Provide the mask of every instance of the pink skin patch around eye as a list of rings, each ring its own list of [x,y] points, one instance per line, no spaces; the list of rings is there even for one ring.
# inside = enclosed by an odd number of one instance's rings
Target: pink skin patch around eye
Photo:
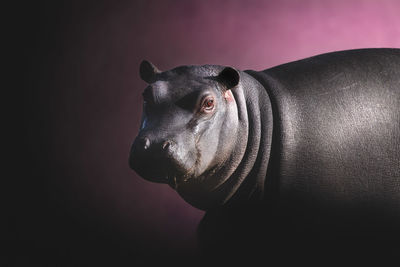
[[[226,92],[225,90],[224,97],[228,102],[233,102],[234,100],[234,98],[232,94],[231,90],[227,90]]]

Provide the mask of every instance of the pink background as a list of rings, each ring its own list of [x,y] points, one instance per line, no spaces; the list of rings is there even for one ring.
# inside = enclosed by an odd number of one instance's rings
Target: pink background
[[[155,254],[167,251],[171,254],[194,253],[196,227],[204,213],[188,205],[168,186],[148,182],[138,177],[128,166],[128,154],[130,146],[138,130],[141,111],[141,93],[146,85],[138,76],[138,67],[142,59],[147,59],[163,70],[186,64],[216,64],[233,66],[239,69],[261,70],[277,65],[322,53],[348,49],[374,47],[400,47],[400,0],[371,0],[235,1],[180,1],[176,0],[158,1],[124,1],[114,4],[96,1],[88,2],[75,1],[57,5],[49,3],[41,8],[39,21],[30,34],[35,45],[31,48],[30,75],[33,87],[31,103],[33,112],[27,112],[29,129],[27,139],[29,150],[33,159],[32,172],[43,179],[40,184],[29,182],[40,194],[28,192],[29,200],[42,205],[29,226],[23,222],[39,204],[24,206],[25,213],[16,219],[18,237],[38,241],[40,247],[48,247],[49,240],[57,245],[54,261],[68,249],[74,250],[75,244],[113,236],[116,244],[125,244],[129,255],[129,244],[142,251],[154,249]],[[75,257],[84,252],[72,252]]]

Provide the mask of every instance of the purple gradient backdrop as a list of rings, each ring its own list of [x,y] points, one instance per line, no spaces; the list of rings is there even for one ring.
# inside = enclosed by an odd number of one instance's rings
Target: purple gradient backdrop
[[[79,225],[79,229],[98,228],[93,235],[97,238],[103,230],[113,236],[131,241],[157,251],[195,251],[195,233],[197,225],[204,213],[188,205],[168,186],[146,182],[128,168],[128,154],[131,143],[138,130],[141,111],[141,93],[146,85],[138,76],[138,67],[142,59],[148,59],[163,70],[184,64],[212,64],[229,65],[242,69],[260,70],[291,61],[330,51],[371,47],[400,47],[400,1],[393,0],[367,1],[356,0],[254,1],[148,1],[142,1],[124,1],[117,4],[94,2],[83,4],[77,1],[41,10],[42,21],[35,37],[36,44],[31,66],[31,79],[36,87],[33,93],[34,104],[41,107],[29,119],[29,147],[40,166],[35,169],[37,173],[44,172],[43,184],[35,187],[48,195],[40,200],[47,207],[41,212],[46,220],[34,215],[36,222],[28,226],[20,222],[18,235],[35,237],[33,225],[39,225],[45,236],[65,237],[53,223],[67,220]]]

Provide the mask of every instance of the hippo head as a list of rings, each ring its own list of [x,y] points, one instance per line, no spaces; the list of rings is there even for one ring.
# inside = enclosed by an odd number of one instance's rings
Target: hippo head
[[[148,61],[143,61],[140,66],[140,76],[148,84],[143,93],[143,110],[140,130],[132,145],[129,160],[130,167],[143,178],[150,181],[169,184],[173,188],[189,203],[199,208],[205,209],[212,193],[225,181],[226,176],[215,175],[230,158],[237,142],[238,112],[235,99],[231,90],[238,86],[240,78],[239,72],[233,68],[211,65],[178,67],[169,71],[162,72]]]

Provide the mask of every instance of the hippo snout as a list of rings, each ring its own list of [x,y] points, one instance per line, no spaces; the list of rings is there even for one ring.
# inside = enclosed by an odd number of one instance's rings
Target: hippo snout
[[[161,183],[172,183],[171,179],[173,179],[177,176],[181,175],[186,172],[186,171],[179,157],[178,144],[174,141],[169,139],[157,140],[147,136],[138,136],[132,145],[129,158],[129,166],[142,177],[149,181]]]

